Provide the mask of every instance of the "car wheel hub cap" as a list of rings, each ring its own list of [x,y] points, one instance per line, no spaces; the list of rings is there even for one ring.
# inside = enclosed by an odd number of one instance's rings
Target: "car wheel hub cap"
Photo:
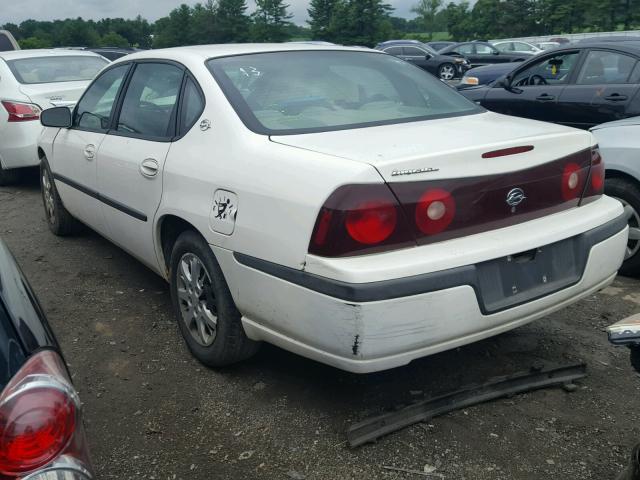
[[[203,262],[195,255],[191,253],[186,253],[181,258],[178,265],[177,288],[178,300],[182,319],[194,340],[201,346],[210,346],[215,340],[217,329],[217,309],[210,276]]]
[[[445,79],[446,80],[451,80],[454,76],[454,71],[453,67],[449,66],[444,66],[441,70],[441,78]]]
[[[45,207],[48,219],[52,224],[55,223],[55,205],[53,195],[53,188],[52,183],[50,180],[48,172],[44,171],[42,178],[43,192]]]
[[[632,214],[628,221],[629,231],[629,237],[627,247],[625,254],[625,260],[626,260],[634,256],[640,249],[640,216],[636,210],[626,201],[618,197],[614,197],[626,207],[630,207],[632,211]]]

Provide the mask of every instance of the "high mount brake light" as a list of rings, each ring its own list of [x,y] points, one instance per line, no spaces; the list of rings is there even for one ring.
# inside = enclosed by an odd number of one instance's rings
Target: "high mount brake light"
[[[63,453],[72,440],[79,425],[79,401],[69,381],[61,358],[54,351],[43,351],[30,358],[0,395],[0,476],[20,476],[46,465]]]
[[[41,111],[40,107],[34,104],[20,102],[6,101],[1,102],[8,114],[8,122],[14,123],[15,122],[22,122],[39,120]]]

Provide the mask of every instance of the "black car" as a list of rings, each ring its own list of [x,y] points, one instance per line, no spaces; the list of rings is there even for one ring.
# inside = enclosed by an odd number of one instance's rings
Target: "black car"
[[[401,58],[427,71],[443,80],[449,80],[462,77],[470,65],[465,58],[458,56],[450,56],[440,54],[421,42],[408,40],[400,40],[398,41],[388,41],[377,45],[376,49]]]
[[[490,64],[499,63],[518,62],[523,61],[533,56],[532,54],[522,52],[518,53],[502,52],[487,42],[473,41],[454,44],[437,52],[442,55],[447,55],[464,56],[470,63],[472,67]]]
[[[5,30],[0,30],[0,51],[8,51],[19,50],[20,48],[18,44],[13,36],[9,31]]]
[[[67,368],[57,341],[33,292],[6,245],[0,241],[0,478],[27,478],[37,480],[60,478],[71,480],[91,480],[92,476],[82,421],[81,406],[77,393],[72,385]]]
[[[437,52],[445,48],[456,44],[456,42],[446,41],[432,41],[430,42],[426,42],[425,44],[430,47]]]
[[[540,54],[522,64],[505,77],[487,86],[460,90],[463,95],[490,110],[505,114],[558,123],[579,128],[587,129],[602,123],[640,115],[640,42],[595,42],[570,45]]]

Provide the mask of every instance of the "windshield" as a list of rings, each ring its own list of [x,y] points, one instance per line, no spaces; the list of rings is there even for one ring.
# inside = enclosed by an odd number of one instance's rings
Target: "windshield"
[[[107,60],[97,56],[79,56],[61,56],[39,57],[10,60],[6,62],[19,83],[26,84],[35,84],[91,80],[103,67],[109,63]]]
[[[378,53],[343,51],[292,51],[244,55],[212,59],[207,62],[210,69],[236,111],[248,128],[261,134],[288,134],[317,132],[421,120],[477,113],[483,110],[428,73],[396,57]]]

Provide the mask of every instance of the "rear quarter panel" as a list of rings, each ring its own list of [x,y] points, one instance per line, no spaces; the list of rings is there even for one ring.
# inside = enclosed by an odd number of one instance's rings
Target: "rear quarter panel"
[[[159,233],[165,215],[175,215],[193,224],[211,245],[253,256],[298,269],[303,267],[312,231],[320,208],[326,199],[338,186],[348,183],[382,183],[382,179],[372,166],[273,142],[266,136],[253,133],[245,127],[205,67],[201,72],[192,71],[197,77],[205,94],[207,104],[202,115],[186,135],[171,146],[165,166],[162,201],[156,216],[156,249],[158,256],[162,258]],[[238,199],[235,227],[231,235],[215,232],[209,225],[213,210],[214,194],[219,188],[236,194]],[[211,128],[203,131],[198,127],[202,119],[211,121]]]
[[[640,181],[640,125],[627,125],[621,126],[592,130],[600,148],[601,154],[604,160],[606,170],[611,171],[618,171],[627,174]]]

